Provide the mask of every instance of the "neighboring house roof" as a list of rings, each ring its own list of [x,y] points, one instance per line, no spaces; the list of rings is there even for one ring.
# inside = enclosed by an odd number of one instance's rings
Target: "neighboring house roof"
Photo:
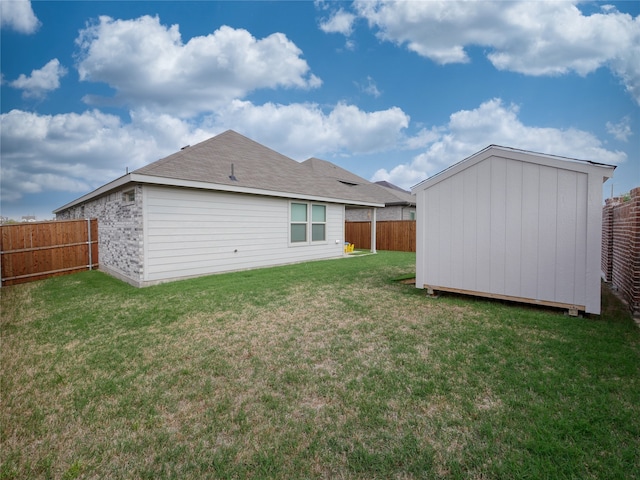
[[[577,171],[581,171],[585,173],[592,172],[596,169],[601,171],[603,178],[603,182],[612,176],[615,166],[596,162],[552,155],[496,145],[490,145],[482,150],[445,169],[444,170],[412,187],[412,193],[428,188],[492,156],[498,156],[510,159],[529,162]]]
[[[175,153],[127,174],[68,204],[53,211],[56,213],[129,183],[143,183],[186,187],[331,202],[362,206],[382,207],[383,203],[363,189],[354,189],[328,176],[316,174],[306,166],[234,131],[229,130],[193,146],[186,147]]]
[[[375,198],[386,206],[398,205],[415,206],[416,201],[414,195],[388,182],[379,182],[373,183],[363,178],[328,161],[316,158],[311,158],[301,163],[320,175],[335,179],[344,184],[349,186],[355,190],[362,191]]]
[[[409,193],[411,193],[387,181],[378,181],[373,183],[388,188],[399,191],[400,192]]]
[[[383,185],[379,182],[375,182],[375,185],[377,185],[384,191],[386,196],[389,200],[385,202],[387,206],[394,205],[399,205],[416,206],[416,196],[388,182],[383,182],[389,185]]]

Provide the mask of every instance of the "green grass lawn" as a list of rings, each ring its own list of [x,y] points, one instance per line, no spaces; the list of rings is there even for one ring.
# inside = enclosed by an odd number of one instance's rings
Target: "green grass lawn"
[[[378,254],[213,276],[140,289],[136,289],[96,271],[2,289],[1,351],[0,478],[331,478],[590,479],[640,478],[640,331],[612,296],[605,295],[602,317],[570,318],[557,311],[454,296],[428,299],[423,292],[396,280],[414,273],[415,254],[382,251]]]

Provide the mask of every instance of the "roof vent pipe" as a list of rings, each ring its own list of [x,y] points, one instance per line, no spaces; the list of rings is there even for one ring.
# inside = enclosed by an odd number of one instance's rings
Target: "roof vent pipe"
[[[234,165],[232,162],[231,167],[231,175],[229,176],[230,180],[234,181],[238,181],[234,174]]]

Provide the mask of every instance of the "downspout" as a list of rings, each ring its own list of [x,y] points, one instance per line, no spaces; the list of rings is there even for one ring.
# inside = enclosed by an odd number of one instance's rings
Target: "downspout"
[[[88,243],[88,256],[89,270],[93,270],[92,265],[93,267],[92,250],[92,245],[91,224],[91,219],[87,218]]]
[[[371,227],[371,253],[376,253],[376,238],[377,232],[376,219],[376,215],[377,209],[375,206],[372,210]]]

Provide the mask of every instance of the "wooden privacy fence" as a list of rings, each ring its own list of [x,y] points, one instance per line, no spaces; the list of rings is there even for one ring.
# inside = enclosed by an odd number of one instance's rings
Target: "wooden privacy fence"
[[[416,252],[416,224],[415,220],[405,220],[401,221],[380,221],[376,222],[376,249],[381,250],[387,250],[411,252]],[[345,222],[345,241],[354,244],[357,249],[371,249],[371,221],[363,222]]]
[[[0,226],[1,286],[7,286],[92,269],[98,267],[98,230],[97,219],[12,224]]]

